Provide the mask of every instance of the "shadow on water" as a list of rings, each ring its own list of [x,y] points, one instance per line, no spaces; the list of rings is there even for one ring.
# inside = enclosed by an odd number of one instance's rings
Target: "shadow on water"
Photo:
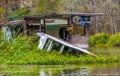
[[[115,64],[111,63],[113,64],[91,64],[87,65],[89,64],[83,65],[7,65],[9,66],[5,65],[0,65],[0,76],[120,76],[120,63],[113,63]]]

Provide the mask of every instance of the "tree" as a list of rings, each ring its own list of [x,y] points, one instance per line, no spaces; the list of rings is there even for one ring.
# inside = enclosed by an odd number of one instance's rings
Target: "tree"
[[[34,0],[33,2],[36,4],[33,4],[34,10],[33,9],[33,14],[37,14],[51,12],[57,12],[59,8],[60,4],[60,2],[63,0]]]
[[[120,25],[119,27],[120,23],[120,0],[63,0],[65,1],[64,3],[64,7],[61,8],[63,8],[65,12],[74,13],[104,13],[104,16],[98,17],[93,17],[92,20],[92,28],[91,26],[92,32],[97,33],[102,32],[106,32],[112,34],[119,32],[120,32]]]
[[[0,5],[4,10],[3,9],[4,12],[2,14],[4,18],[3,21],[6,22],[8,21],[7,16],[9,16],[11,7],[12,1],[13,0],[0,0]]]
[[[2,21],[3,15],[2,17],[3,12],[4,12],[2,7],[0,7],[0,21]]]

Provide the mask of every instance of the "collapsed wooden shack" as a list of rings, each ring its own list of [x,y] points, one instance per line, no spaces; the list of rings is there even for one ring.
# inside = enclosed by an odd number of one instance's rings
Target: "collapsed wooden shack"
[[[89,29],[89,28],[91,25],[90,23],[91,17],[97,16],[101,16],[103,14],[99,13],[87,13],[71,14],[62,14],[53,13],[49,14],[43,14],[31,16],[24,16],[24,21],[25,21],[23,29],[24,33],[24,34],[29,36],[34,34],[38,32],[43,32],[47,34],[51,35],[55,37],[60,38],[68,42],[81,48],[87,49],[89,45],[88,45]],[[60,34],[61,28],[63,29],[61,33]],[[66,32],[67,30],[67,36],[66,34],[65,30]]]
[[[89,45],[88,46],[89,29],[90,25],[91,27],[90,20],[91,22],[91,17],[97,16],[101,16],[103,14],[99,13],[89,13],[71,14],[62,14],[52,13],[50,14],[44,14],[29,16],[22,16],[24,20],[19,20],[11,21],[4,27],[7,27],[8,28],[4,30],[6,36],[7,32],[5,31],[8,31],[9,37],[5,37],[8,38],[12,38],[10,37],[15,36],[13,34],[16,33],[19,28],[21,28],[24,34],[25,35],[29,36],[34,35],[36,35],[37,32],[40,32],[37,35],[41,37],[40,40],[39,48],[42,49],[46,49],[48,51],[55,50],[59,50],[59,52],[63,52],[63,50],[68,50],[68,51],[73,53],[77,52],[90,54],[90,55],[95,56],[94,54],[84,49],[88,49]],[[18,26],[18,24],[23,24],[23,26],[19,27]],[[15,27],[11,29],[9,26],[15,26]],[[18,27],[17,29],[14,28]],[[11,32],[12,29],[12,33]],[[45,34],[42,34],[43,33]]]

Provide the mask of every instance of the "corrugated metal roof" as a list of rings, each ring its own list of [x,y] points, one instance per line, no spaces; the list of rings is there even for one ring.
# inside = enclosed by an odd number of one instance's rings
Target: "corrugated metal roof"
[[[25,16],[22,17],[26,18],[54,18],[58,17],[63,18],[69,18],[74,15],[85,16],[101,16],[105,14],[103,13],[72,13],[64,14],[52,13],[49,13],[45,14],[41,14],[37,15]]]
[[[24,22],[21,20],[13,20],[15,21],[10,21],[6,24],[9,25],[15,25],[22,24]]]

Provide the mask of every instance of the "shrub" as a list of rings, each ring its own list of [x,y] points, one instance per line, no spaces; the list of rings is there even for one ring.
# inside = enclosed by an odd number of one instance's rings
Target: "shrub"
[[[97,34],[93,36],[91,36],[89,40],[90,46],[95,46],[99,44],[99,45],[103,45],[107,43],[109,39],[109,35],[105,33],[101,33]]]
[[[112,46],[119,47],[120,45],[120,32],[111,36],[110,37],[108,42],[107,43],[108,46]]]

